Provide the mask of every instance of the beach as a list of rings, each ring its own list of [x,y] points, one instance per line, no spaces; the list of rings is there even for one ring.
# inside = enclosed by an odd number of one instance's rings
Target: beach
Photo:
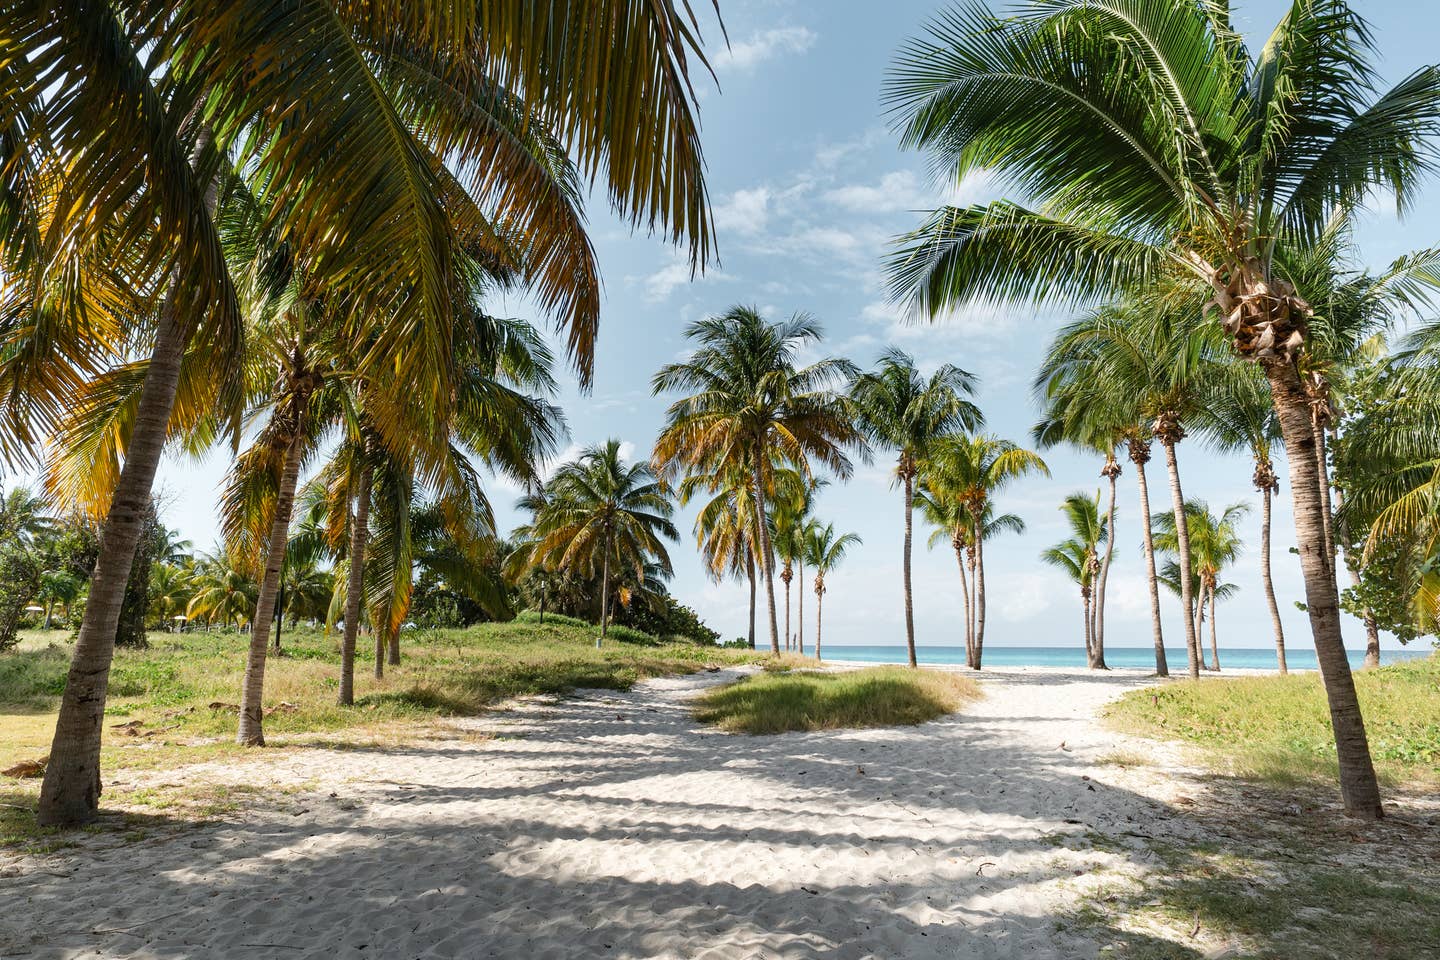
[[[1205,776],[1177,747],[1127,738],[1096,721],[1098,708],[1121,692],[1153,681],[1138,670],[1097,674],[1041,668],[988,671],[984,698],[959,714],[917,727],[746,737],[701,728],[690,717],[687,701],[697,690],[753,668],[646,681],[628,692],[582,691],[573,697],[530,699],[484,717],[447,722],[411,744],[316,748],[131,777],[189,778],[261,786],[270,799],[223,823],[158,832],[135,844],[100,835],[53,855],[11,858],[0,871],[7,909],[0,919],[0,956],[33,958],[472,957],[558,958],[949,957],[1081,958],[1098,956],[1107,936],[1067,921],[1084,898],[1116,883],[1138,883],[1161,863],[1147,846],[1157,840],[1194,841],[1205,829],[1182,809],[1206,794]],[[1116,753],[1143,754],[1143,769],[1108,762]]]

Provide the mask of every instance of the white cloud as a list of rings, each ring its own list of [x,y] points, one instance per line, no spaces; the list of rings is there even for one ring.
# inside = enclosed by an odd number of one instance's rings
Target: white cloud
[[[601,439],[593,442],[584,444],[573,442],[541,465],[541,475],[544,480],[548,481],[560,466],[574,460],[588,447],[604,444],[605,440]],[[636,458],[637,448],[633,442],[625,440],[620,443],[620,458],[626,462],[634,462]]]
[[[818,37],[814,32],[804,27],[778,27],[754,33],[746,40],[733,43],[719,52],[711,59],[717,70],[731,69],[748,72],[761,63],[784,54],[803,54],[813,47]]]
[[[1065,586],[1063,579],[1057,576],[1031,572],[992,571],[987,563],[986,591],[987,607],[994,609],[1000,619],[1006,622],[1017,623],[1035,618],[1050,607],[1055,597]]]
[[[690,283],[692,279],[692,269],[688,263],[676,262],[665,266],[644,278],[643,284],[645,292],[645,298],[653,304],[666,300],[677,289]]]
[[[1014,330],[1016,325],[1015,311],[1002,305],[984,301],[970,301],[948,311],[933,322],[918,321],[909,315],[905,307],[888,301],[875,301],[863,306],[859,317],[870,326],[883,329],[885,338],[902,343],[953,344],[957,341],[970,341],[1008,337]]]
[[[848,184],[828,191],[823,197],[831,204],[852,212],[873,215],[932,209],[942,205],[964,206],[976,202],[991,185],[991,178],[983,172],[970,173],[958,184],[948,189],[940,190],[925,182],[914,171],[902,170],[884,174],[877,182]]]
[[[747,235],[757,234],[764,230],[769,219],[771,192],[767,187],[758,187],[753,189],[736,191],[714,208],[714,221],[717,228]]]

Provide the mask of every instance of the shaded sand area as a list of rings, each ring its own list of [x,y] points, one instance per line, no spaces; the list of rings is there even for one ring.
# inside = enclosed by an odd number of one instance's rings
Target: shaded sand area
[[[628,693],[585,692],[563,700],[531,700],[503,713],[451,723],[408,745],[299,750],[241,764],[191,766],[184,777],[259,787],[268,798],[227,823],[155,832],[132,844],[112,836],[87,837],[81,848],[9,861],[0,870],[0,956],[177,958],[688,957],[1074,958],[1100,956],[1104,945],[1147,939],[1079,916],[1082,905],[1166,865],[1149,844],[1200,839],[1207,828],[1189,809],[1207,787],[1174,747],[1124,738],[1094,721],[1095,710],[1122,691],[1151,681],[1140,674],[1013,670],[986,674],[987,698],[957,715],[916,728],[745,737],[700,728],[685,703],[696,690],[742,671],[648,681]],[[1197,931],[1195,944],[1154,956],[1231,955]],[[1115,762],[1128,752],[1144,765]],[[1237,813],[1247,800],[1232,788]]]

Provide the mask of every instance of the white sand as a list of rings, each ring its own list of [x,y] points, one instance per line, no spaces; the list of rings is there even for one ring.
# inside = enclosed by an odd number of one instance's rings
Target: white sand
[[[956,716],[915,728],[748,737],[703,730],[688,717],[687,696],[735,672],[645,682],[630,693],[591,692],[459,723],[444,737],[395,748],[290,751],[239,764],[188,768],[187,776],[242,783],[322,782],[327,786],[250,811],[241,819],[119,846],[113,842],[10,863],[0,873],[0,956],[179,958],[675,957],[1083,958],[1097,955],[1097,946],[1064,929],[1063,916],[1100,866],[1138,872],[1154,861],[1132,831],[1185,833],[1191,828],[1164,802],[1184,787],[1173,749],[1119,736],[1094,722],[1095,709],[1125,689],[1149,682],[1140,672],[987,671],[988,698]],[[1062,848],[1054,836],[1098,830],[1133,848],[1129,854]],[[1117,749],[1145,751],[1153,767],[1142,775],[1096,761]]]

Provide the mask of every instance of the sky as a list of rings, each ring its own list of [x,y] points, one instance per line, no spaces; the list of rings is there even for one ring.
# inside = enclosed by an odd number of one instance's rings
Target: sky
[[[685,258],[656,238],[632,234],[596,202],[590,216],[606,288],[593,392],[582,395],[567,374],[560,397],[573,439],[565,455],[615,436],[632,456],[647,456],[669,400],[652,396],[649,383],[656,369],[685,355],[684,325],[737,304],[753,305],[774,320],[805,311],[822,321],[828,337],[814,356],[839,355],[868,367],[889,344],[908,350],[926,372],[949,362],[976,374],[988,431],[1024,444],[1038,415],[1028,385],[1052,332],[1067,317],[1031,307],[966,309],[939,325],[913,326],[886,300],[881,262],[892,240],[939,204],[982,202],[999,195],[985,176],[957,184],[931,181],[923,157],[901,151],[878,102],[884,73],[896,49],[941,7],[936,0],[888,0],[883,6],[852,0],[721,0],[729,47],[710,17],[706,38],[719,84],[698,77],[702,131],[721,260],[694,281]],[[1023,480],[999,496],[998,507],[1023,517],[1028,530],[986,544],[991,645],[1084,645],[1078,588],[1038,561],[1041,550],[1068,535],[1058,505],[1071,492],[1100,488],[1099,459],[1055,448],[1044,453],[1053,477]],[[825,644],[903,644],[901,493],[891,485],[892,457],[884,452],[820,494],[818,516],[864,541],[827,581]],[[1242,587],[1237,597],[1220,605],[1218,621],[1222,646],[1269,646],[1273,639],[1258,572],[1259,504],[1247,458],[1215,456],[1195,440],[1178,449],[1184,493],[1217,507],[1244,500],[1255,509],[1242,527],[1248,550],[1227,578]],[[1106,630],[1107,645],[1149,646],[1150,628],[1133,469],[1124,462]],[[963,644],[958,572],[949,544],[927,551],[927,531],[917,518],[914,581],[917,642],[926,646]],[[693,510],[678,515],[672,592],[728,639],[746,632],[748,591],[744,583],[708,581],[693,544]],[[216,541],[218,491],[228,461],[220,453],[199,464],[170,458],[160,472],[168,520],[201,548]],[[1391,84],[1433,57],[1433,33],[1421,0],[1359,0],[1378,38],[1381,77]],[[1402,223],[1378,205],[1366,215],[1358,236],[1364,261],[1381,266],[1407,250],[1434,245],[1439,183]],[[1308,645],[1308,624],[1293,602],[1303,597],[1284,467],[1274,522],[1275,579],[1289,644]],[[1268,0],[1237,7],[1236,22],[1254,41],[1266,35],[1287,4]],[[520,520],[512,505],[519,491],[497,482],[489,489],[503,532]],[[1182,645],[1178,600],[1165,596],[1167,644]],[[1158,451],[1149,471],[1155,507],[1165,505],[1164,467]],[[497,314],[537,317],[522,297],[491,305]],[[1359,621],[1346,617],[1346,645],[1364,648]],[[813,625],[813,596],[807,599],[807,626]]]

